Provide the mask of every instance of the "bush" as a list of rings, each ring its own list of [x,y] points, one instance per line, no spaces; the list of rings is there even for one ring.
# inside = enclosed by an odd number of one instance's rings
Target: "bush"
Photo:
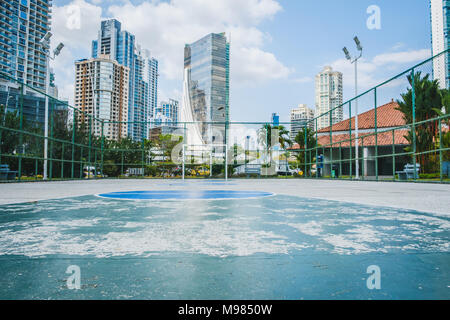
[[[109,177],[115,177],[119,176],[120,172],[120,166],[116,165],[115,165],[113,160],[108,160],[104,162],[103,169],[103,173]]]
[[[424,174],[419,174],[419,178],[422,179],[440,179],[440,173],[422,173]]]
[[[144,168],[144,172],[145,176],[156,176],[157,174],[157,167],[155,166],[148,165]]]

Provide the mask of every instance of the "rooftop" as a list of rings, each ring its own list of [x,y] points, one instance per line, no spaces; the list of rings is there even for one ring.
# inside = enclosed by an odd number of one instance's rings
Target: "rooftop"
[[[388,128],[404,126],[406,123],[403,117],[403,113],[396,109],[400,106],[396,102],[392,101],[391,102],[381,106],[377,107],[377,128]],[[358,125],[359,129],[375,129],[375,108],[363,113],[358,116]],[[344,120],[338,123],[334,124],[331,128],[332,132],[343,131],[349,131],[350,123],[351,120],[351,129],[355,131],[355,116],[350,119]],[[330,132],[330,127],[326,127],[318,131],[319,133]]]

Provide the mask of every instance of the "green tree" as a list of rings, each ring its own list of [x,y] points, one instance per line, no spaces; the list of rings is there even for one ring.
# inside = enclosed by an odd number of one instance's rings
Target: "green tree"
[[[297,162],[301,165],[307,163],[313,162],[313,157],[309,151],[305,153],[305,149],[307,150],[316,147],[316,139],[314,131],[310,128],[306,128],[306,130],[300,130],[294,140],[299,146],[299,150],[296,155]],[[306,174],[309,175],[310,169],[308,166]],[[305,143],[305,132],[306,134],[306,146]]]
[[[439,87],[438,80],[429,80],[429,74],[422,77],[421,72],[414,73],[415,112],[416,122],[419,122],[435,118],[440,114],[436,111],[441,109],[443,105],[442,93]],[[434,143],[438,130],[438,121],[431,121],[416,125],[416,153],[422,153],[434,149]],[[397,109],[403,113],[404,120],[410,125],[413,121],[413,78],[411,74],[407,76],[408,81],[411,86],[406,93],[401,95],[402,100],[396,100],[399,105]],[[424,172],[431,172],[436,170],[436,165],[435,161],[431,161],[431,154],[422,154],[417,158]],[[405,137],[408,141],[410,145],[405,151],[411,152],[413,147],[413,131],[410,130]]]

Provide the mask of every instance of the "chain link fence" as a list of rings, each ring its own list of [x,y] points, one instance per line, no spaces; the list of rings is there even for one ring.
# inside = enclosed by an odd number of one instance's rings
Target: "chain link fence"
[[[6,74],[0,73],[0,182],[82,179],[125,178],[220,178],[351,179],[385,181],[412,181],[448,183],[450,179],[450,95],[448,77],[438,77],[436,70],[450,52],[446,51],[405,71],[315,118],[305,121],[304,126],[294,137],[290,130],[291,123],[245,122],[191,122],[162,125],[158,123],[146,123],[149,130],[147,138],[137,141],[128,137],[125,129],[130,127],[130,122],[112,121],[96,118],[85,109],[80,110],[15,80]],[[342,109],[343,119],[336,118],[337,108]],[[368,111],[358,113],[356,126],[356,109]],[[322,128],[319,123],[328,123]]]

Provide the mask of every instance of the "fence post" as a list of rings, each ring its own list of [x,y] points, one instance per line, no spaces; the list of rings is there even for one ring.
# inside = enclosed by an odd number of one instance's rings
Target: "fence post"
[[[76,118],[76,112],[77,112],[74,108],[73,110],[73,114],[72,133],[72,148],[71,167],[71,178],[74,179],[74,172],[75,154],[75,135],[77,123]]]
[[[84,164],[83,159],[83,152],[84,150],[83,145],[79,148],[81,149],[80,152],[80,179],[84,178],[83,177],[83,168]]]
[[[440,168],[440,182],[443,182],[443,155],[442,151],[443,147],[442,136],[442,121],[440,117],[439,120],[439,145],[440,143],[439,150]]]
[[[393,173],[393,181],[396,181],[396,176],[395,169],[396,165],[395,156],[395,129],[392,129],[392,157],[393,167],[392,165]]]
[[[20,86],[20,95],[19,110],[20,118],[19,127],[20,131],[19,136],[19,145],[21,148],[21,152],[19,153],[18,164],[18,181],[22,180],[21,179],[22,173],[22,155],[24,150],[23,141],[23,93],[24,87],[22,83]]]
[[[185,180],[185,148],[187,144],[186,137],[186,122],[184,122],[183,138],[183,142],[182,159],[182,180]],[[212,167],[211,170],[212,172]]]
[[[144,171],[145,152],[145,139],[146,138],[142,137],[142,146],[141,144],[142,151],[141,160],[141,164],[143,175],[142,174],[143,178],[145,176]]]
[[[417,149],[416,144],[416,129],[415,125],[416,121],[416,107],[415,86],[415,71],[413,67],[411,74],[412,80],[412,118],[413,124],[412,122],[413,140],[413,161],[414,169],[413,167],[414,173],[414,181],[418,180],[417,179],[416,174],[416,153]]]
[[[224,170],[225,176],[225,181],[229,180],[228,179],[228,153],[227,136],[228,125],[228,121],[229,120],[225,121],[225,166]]]
[[[352,173],[353,167],[353,149],[352,140],[353,142],[352,135],[352,130],[351,111],[351,101],[349,101],[349,143],[349,164],[349,168],[350,180],[354,179],[353,178],[353,171]]]
[[[307,150],[306,152],[307,148],[307,127],[305,124],[304,131],[304,156],[305,166],[304,177],[306,177],[307,171],[307,156],[306,158]]]
[[[53,99],[48,98],[48,106],[49,112],[48,114],[50,122],[49,128],[50,126],[50,131],[49,135],[50,141],[50,146],[48,152],[50,160],[49,161],[49,168],[48,172],[49,180],[51,181],[53,177],[53,153],[54,147],[53,134],[54,132],[53,127],[54,123],[53,110],[53,104],[54,106]]]
[[[361,180],[365,180],[365,162],[367,158],[365,154],[364,153],[364,136],[361,136],[361,141],[362,159],[362,164],[361,169],[362,171],[360,176],[361,178]]]
[[[343,175],[342,172],[342,142],[340,142],[339,147],[339,175],[341,179]]]
[[[374,110],[375,114],[375,156],[375,169],[376,181],[380,180],[379,179],[378,166],[378,133],[377,120],[378,122],[377,115],[377,89],[375,86],[374,91],[374,102],[375,106]]]
[[[318,175],[319,172],[318,171],[319,168],[318,167],[318,120],[316,117],[315,122],[315,135],[316,137],[315,142],[316,160],[316,178],[320,177]]]
[[[92,115],[89,115],[89,135],[88,158],[88,171],[87,176],[88,174],[88,180],[90,179],[91,171],[91,166],[92,168],[91,161],[91,157],[92,139]]]
[[[332,177],[333,165],[333,141],[332,132],[333,134],[332,127],[333,123],[332,110],[329,111],[330,115],[330,147],[329,145],[330,151],[330,178],[334,178]]]
[[[62,146],[61,159],[61,180],[63,180],[64,176],[64,142],[62,142]]]
[[[103,173],[104,159],[104,121],[102,118],[101,123],[101,176],[103,179],[104,175]]]
[[[121,176],[123,176],[124,172],[124,151],[122,148],[121,153]]]

